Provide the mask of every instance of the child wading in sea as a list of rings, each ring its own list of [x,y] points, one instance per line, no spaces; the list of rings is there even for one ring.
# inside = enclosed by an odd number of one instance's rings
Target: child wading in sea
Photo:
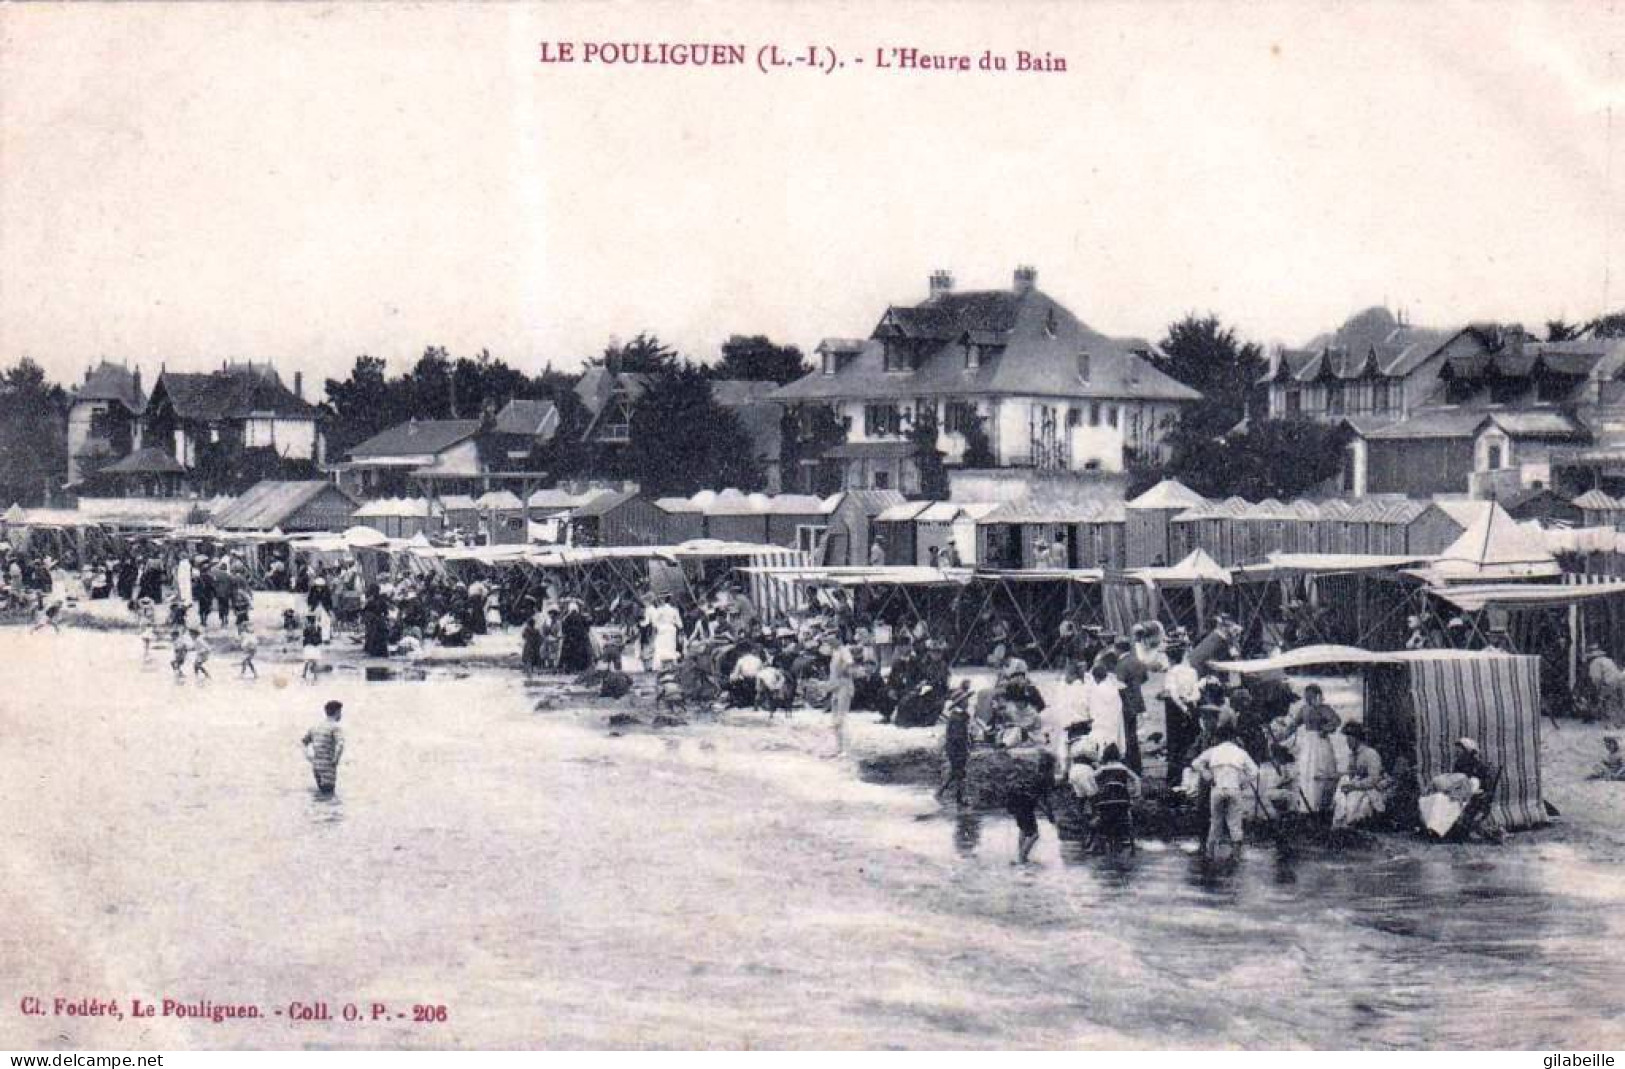
[[[336,788],[336,770],[344,750],[344,737],[339,725],[342,715],[342,703],[336,700],[325,703],[326,719],[305,733],[301,740],[301,746],[312,769],[318,792],[323,795],[332,795]]]
[[[193,650],[193,671],[195,676],[199,676],[206,679],[211,678],[206,666],[212,651],[211,647],[198,628],[192,628],[191,633],[191,643]]]
[[[240,665],[239,675],[247,674],[257,680],[257,670],[254,661],[258,646],[258,639],[254,631],[245,629],[241,634],[240,645],[243,655]]]
[[[171,665],[176,679],[184,679],[184,669],[189,649],[189,640],[181,629],[177,627],[171,631],[171,647],[173,652],[171,660]]]
[[[307,618],[302,637],[302,653],[303,663],[301,677],[314,683],[318,676],[321,657],[322,630],[315,613],[310,613]]]

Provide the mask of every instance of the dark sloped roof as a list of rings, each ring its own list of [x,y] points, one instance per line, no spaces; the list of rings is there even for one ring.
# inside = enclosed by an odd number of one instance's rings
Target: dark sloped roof
[[[438,453],[461,442],[477,433],[481,425],[479,420],[411,420],[387,429],[355,446],[350,451],[351,458],[425,455]]]
[[[270,530],[286,523],[288,519],[315,499],[329,492],[348,500],[353,508],[357,502],[333,483],[319,480],[299,481],[284,481],[266,480],[255,484],[213,518],[214,525],[224,529]]]
[[[184,473],[187,469],[173,457],[162,449],[154,446],[147,446],[132,453],[121,460],[100,469],[100,474],[157,474]]]
[[[779,406],[765,398],[777,389],[777,384],[770,381],[736,380],[717,380],[712,383],[712,398],[733,413],[752,442],[755,456],[773,462],[780,460],[782,446],[782,411]]]
[[[493,428],[497,433],[530,436],[546,435],[551,438],[552,430],[556,428],[556,408],[551,400],[511,399],[497,414]],[[549,423],[554,424],[544,432],[543,426]]]
[[[621,491],[606,490],[575,508],[571,514],[573,518],[601,516],[638,496],[638,492],[629,490]]]
[[[125,367],[104,361],[91,371],[84,382],[74,389],[75,400],[115,401],[123,405],[132,413],[140,413],[145,405],[146,398],[137,381],[136,374]]]
[[[165,394],[178,415],[184,418],[208,421],[246,417],[253,414],[268,412],[281,416],[315,418],[316,410],[285,387],[275,373],[263,368],[204,373],[162,373],[153,395]]]
[[[1560,411],[1546,409],[1542,410],[1525,410],[1497,411],[1489,413],[1486,419],[1500,427],[1511,437],[1542,438],[1568,440],[1584,440],[1589,438],[1589,433],[1570,416]]]
[[[1309,382],[1321,377],[1346,380],[1372,374],[1398,378],[1408,374],[1453,336],[1452,332],[1421,328],[1402,323],[1385,307],[1375,306],[1356,312],[1335,331],[1316,336],[1300,349],[1283,349],[1270,377],[1277,381]]]
[[[780,403],[816,400],[957,395],[1021,395],[1185,401],[1199,400],[1200,393],[1164,374],[1110,338],[1090,328],[1052,298],[1035,289],[1020,295],[1010,290],[951,294],[911,308],[890,308],[863,349],[834,375],[818,370],[779,389],[771,396]],[[914,371],[888,372],[885,368],[883,339],[892,336],[922,343],[925,352]],[[965,345],[990,333],[998,335],[1005,344],[987,349],[974,369],[965,366]],[[1089,354],[1089,379],[1079,377],[1079,354]]]
[[[1419,411],[1409,419],[1370,431],[1363,436],[1374,440],[1473,437],[1487,414],[1481,409],[1438,409]]]

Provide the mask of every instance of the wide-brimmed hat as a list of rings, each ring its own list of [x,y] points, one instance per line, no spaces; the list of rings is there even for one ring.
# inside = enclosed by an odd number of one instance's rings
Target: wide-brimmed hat
[[[1028,666],[1026,662],[1019,658],[1010,658],[1006,663],[1001,673],[1008,678],[1017,675],[1025,675],[1028,671]]]
[[[1606,652],[1599,646],[1593,645],[1587,649],[1584,655],[1584,659],[1589,660],[1606,656]]]
[[[1456,745],[1471,753],[1477,754],[1479,751],[1479,747],[1475,740],[1468,737],[1463,737],[1457,740]]]

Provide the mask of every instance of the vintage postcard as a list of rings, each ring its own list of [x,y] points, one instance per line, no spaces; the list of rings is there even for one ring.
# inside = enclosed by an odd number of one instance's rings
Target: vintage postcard
[[[545,3],[17,3],[0,5],[0,1047],[47,1056],[81,1051],[635,1049],[1541,1050],[1551,1066],[1602,1065],[1625,1038],[1625,182],[1625,9],[1602,3],[557,2]]]

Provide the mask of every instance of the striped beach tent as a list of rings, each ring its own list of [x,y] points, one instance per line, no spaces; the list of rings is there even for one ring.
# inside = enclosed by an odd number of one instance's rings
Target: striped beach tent
[[[1465,737],[1475,740],[1484,759],[1501,771],[1494,809],[1499,823],[1508,829],[1546,824],[1547,817],[1541,795],[1539,699],[1539,658],[1531,656],[1417,660],[1407,664],[1416,731],[1416,744],[1421,782],[1425,784],[1435,775],[1451,771],[1456,741]]]
[[[771,550],[765,549],[761,552],[750,555],[746,562],[749,587],[748,594],[760,618],[765,621],[781,620],[788,613],[806,610],[807,592],[801,585],[787,578],[764,572],[760,569],[790,569],[811,567],[814,563],[813,554],[797,550],[781,549]]]

